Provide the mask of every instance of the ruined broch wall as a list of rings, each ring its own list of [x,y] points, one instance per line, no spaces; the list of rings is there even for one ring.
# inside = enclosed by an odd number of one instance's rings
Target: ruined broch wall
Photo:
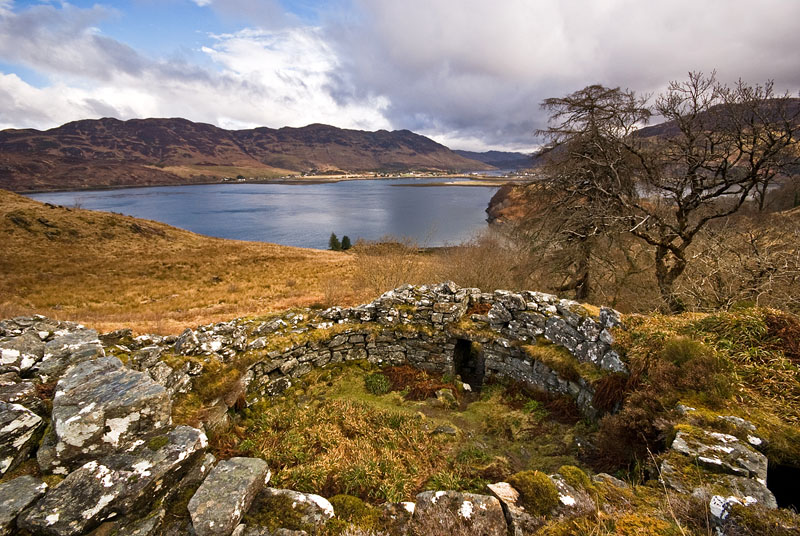
[[[184,332],[174,344],[175,351],[186,355],[220,352],[238,343],[239,350],[259,351],[269,346],[270,339],[287,333],[302,339],[304,333],[309,340],[269,351],[250,368],[242,382],[251,398],[279,394],[313,368],[344,361],[364,359],[379,365],[407,364],[430,371],[459,374],[466,383],[478,388],[485,377],[509,378],[549,392],[572,396],[584,413],[593,414],[591,385],[583,378],[567,379],[527,352],[525,346],[543,344],[560,345],[580,362],[588,362],[603,370],[626,373],[625,365],[612,347],[613,339],[610,329],[620,324],[619,313],[603,307],[596,316],[576,302],[537,292],[516,293],[500,290],[486,294],[475,288],[460,288],[449,282],[434,286],[404,286],[386,293],[371,303],[352,308],[332,308],[318,312],[295,313],[252,326],[248,343],[234,325],[217,325]]]

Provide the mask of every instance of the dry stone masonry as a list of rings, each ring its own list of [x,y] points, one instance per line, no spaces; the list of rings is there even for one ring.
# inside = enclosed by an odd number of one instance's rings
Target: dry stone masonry
[[[187,330],[178,336],[132,335],[128,329],[101,335],[80,325],[36,316],[0,321],[0,476],[36,463],[36,472],[54,479],[50,488],[40,479],[26,474],[0,484],[0,536],[23,530],[34,536],[76,536],[88,533],[105,522],[113,522],[117,533],[139,536],[303,534],[283,529],[276,531],[241,521],[261,505],[287,500],[307,526],[320,526],[336,514],[329,501],[317,495],[266,487],[271,473],[263,460],[236,458],[218,462],[207,451],[206,431],[171,423],[172,398],[191,391],[200,376],[223,365],[247,362],[237,383],[210,405],[204,424],[207,431],[224,424],[230,409],[281,393],[315,368],[346,361],[365,360],[378,365],[405,364],[432,371],[459,375],[474,390],[491,377],[517,380],[537,389],[572,397],[587,416],[595,416],[593,383],[583,378],[565,377],[530,349],[547,345],[600,374],[626,374],[626,365],[614,348],[613,329],[621,326],[619,313],[605,308],[593,313],[578,303],[535,292],[484,292],[447,283],[433,286],[404,286],[386,293],[371,303],[356,307],[293,311],[263,319],[243,319]],[[720,475],[709,504],[722,519],[728,504],[757,501],[774,508],[774,499],[765,487],[766,459],[758,451],[760,438],[747,422],[733,422],[743,433],[729,436],[706,430],[682,429],[671,446],[673,455],[660,467],[666,485],[688,492],[698,491],[679,478],[675,465],[684,459],[707,466]],[[390,503],[379,507],[384,522],[403,535],[411,522],[447,516],[481,534],[523,534],[541,521],[516,503],[516,491],[505,482],[491,485],[491,496],[437,490],[418,495],[415,503]],[[560,499],[551,516],[567,517],[596,507],[587,494],[571,488],[558,474],[551,477]],[[169,506],[182,503],[182,517],[168,514]]]

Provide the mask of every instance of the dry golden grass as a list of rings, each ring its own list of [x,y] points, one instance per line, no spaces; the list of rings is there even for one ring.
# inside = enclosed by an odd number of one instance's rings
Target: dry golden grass
[[[135,332],[175,333],[190,326],[318,303],[328,305],[332,299],[345,305],[355,303],[358,298],[350,291],[354,257],[345,253],[287,247],[272,244],[216,239],[198,235],[155,222],[107,213],[45,205],[0,189],[0,318],[37,313],[58,319],[77,321],[102,331],[130,326]]]

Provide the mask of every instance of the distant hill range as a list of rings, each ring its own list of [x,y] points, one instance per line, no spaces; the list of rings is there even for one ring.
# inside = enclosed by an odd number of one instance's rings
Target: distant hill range
[[[106,118],[71,122],[51,130],[15,129],[0,131],[0,188],[21,192],[25,191],[192,183],[241,177],[268,178],[305,172],[370,171],[386,172],[410,170],[445,171],[474,171],[494,169],[493,165],[463,156],[430,139],[407,130],[371,132],[345,129],[319,124],[298,128],[227,130],[212,125],[181,119],[136,119],[125,121]]]
[[[533,166],[533,156],[524,153],[499,151],[477,152],[461,150],[454,150],[455,153],[461,156],[472,160],[476,160],[500,169],[526,169]]]

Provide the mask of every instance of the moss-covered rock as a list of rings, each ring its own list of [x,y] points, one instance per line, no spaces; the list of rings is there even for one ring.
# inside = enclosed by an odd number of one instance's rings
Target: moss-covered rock
[[[520,494],[520,504],[530,513],[536,515],[545,515],[555,509],[559,504],[559,493],[557,487],[547,475],[539,471],[522,471],[511,476],[509,482]]]

